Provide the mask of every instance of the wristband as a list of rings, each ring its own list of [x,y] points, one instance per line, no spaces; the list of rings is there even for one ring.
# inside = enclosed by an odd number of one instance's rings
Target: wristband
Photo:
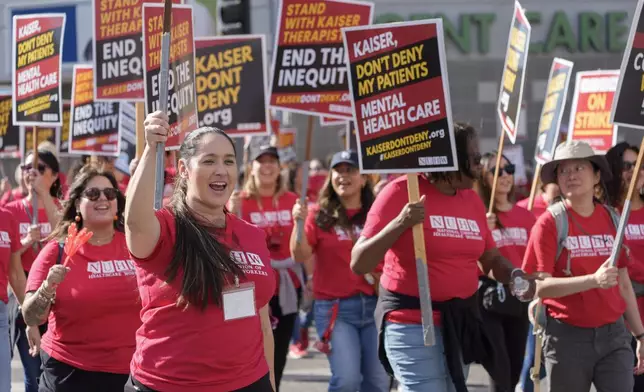
[[[640,340],[644,338],[644,333],[637,335],[635,337],[636,340]]]

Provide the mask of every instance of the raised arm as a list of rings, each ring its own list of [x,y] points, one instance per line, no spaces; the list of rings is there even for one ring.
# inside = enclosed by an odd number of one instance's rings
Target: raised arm
[[[147,116],[145,123],[145,133],[146,145],[137,168],[133,174],[128,186],[126,197],[125,215],[125,230],[127,243],[129,250],[135,257],[143,259],[149,256],[153,251],[158,242],[160,235],[160,225],[155,215],[154,202],[156,154],[157,143],[166,141],[169,128],[167,115],[157,111]]]
[[[290,249],[292,257],[296,262],[305,263],[310,260],[313,254],[313,250],[307,238],[306,234],[302,236],[300,243],[297,243],[297,221],[301,220],[306,222],[308,215],[308,209],[305,201],[303,204],[298,198],[293,208],[292,214],[295,224],[292,231],[290,239]]]

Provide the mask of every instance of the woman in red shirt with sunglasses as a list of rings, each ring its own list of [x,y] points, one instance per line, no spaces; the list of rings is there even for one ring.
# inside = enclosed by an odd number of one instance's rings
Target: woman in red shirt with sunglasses
[[[51,152],[44,150],[38,150],[38,161],[34,162],[33,153],[29,153],[21,167],[22,175],[29,194],[24,198],[10,203],[5,207],[18,223],[21,246],[20,250],[22,265],[27,276],[35,259],[42,248],[41,240],[47,237],[59,219],[58,199],[61,191],[61,183],[58,175],[60,171],[58,159]],[[41,364],[39,358],[30,355],[26,326],[19,311],[15,297],[11,295],[9,301],[9,316],[13,345],[17,346],[24,370],[25,388],[26,392],[37,392]],[[34,196],[38,203],[37,211],[33,211],[33,202]],[[35,329],[29,332],[34,335],[38,335],[39,331]],[[40,333],[45,333],[46,326],[41,326]],[[36,339],[40,336],[32,336]]]
[[[130,362],[135,348],[135,333],[141,322],[139,316],[141,305],[138,296],[135,266],[129,255],[123,230],[123,213],[125,201],[112,174],[87,167],[79,173],[70,189],[69,199],[65,204],[62,220],[51,235],[52,240],[44,247],[34,263],[28,279],[26,299],[22,311],[26,323],[30,326],[37,326],[48,320],[48,331],[43,335],[40,353],[43,369],[38,392],[73,391],[122,391],[128,379]],[[93,236],[71,256],[62,248],[71,224],[92,232]],[[37,341],[32,343],[34,351],[39,349]]]

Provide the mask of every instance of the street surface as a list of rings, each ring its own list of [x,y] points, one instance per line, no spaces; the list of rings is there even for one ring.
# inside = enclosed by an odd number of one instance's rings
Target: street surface
[[[311,348],[310,357],[301,359],[293,359],[289,358],[287,364],[281,385],[280,392],[327,392],[328,381],[330,377],[330,373],[327,360],[324,355]],[[489,383],[487,374],[480,366],[476,365],[471,367],[468,382],[469,392],[487,392]],[[12,392],[25,392],[24,388],[22,368],[17,352],[12,362]],[[543,388],[542,391],[546,392]]]

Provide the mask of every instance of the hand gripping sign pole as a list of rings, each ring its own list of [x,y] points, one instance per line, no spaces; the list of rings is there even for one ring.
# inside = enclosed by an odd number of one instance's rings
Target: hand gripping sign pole
[[[300,203],[306,203],[307,194],[308,188],[309,172],[309,168],[311,156],[311,152],[312,134],[314,122],[314,116],[309,116],[308,120],[306,141],[305,160],[302,164],[302,180],[300,198]],[[297,220],[296,243],[300,244],[302,239],[304,228],[304,220]]]
[[[435,329],[433,319],[433,308],[430,293],[430,286],[424,235],[423,222],[414,226],[412,230],[413,236],[414,250],[418,280],[419,296],[421,308],[421,315],[423,331],[423,338],[425,346],[435,346]],[[420,201],[420,194],[418,176],[416,173],[407,174],[408,190],[408,196],[409,202],[414,203]]]
[[[165,0],[165,4],[163,20],[163,31],[161,41],[161,54],[159,80],[159,110],[163,113],[167,113],[168,105],[168,87],[169,59],[171,36],[171,22],[172,0]],[[165,152],[165,143],[158,142],[156,152],[156,179],[155,190],[154,207],[157,211],[162,208],[164,186]]]

